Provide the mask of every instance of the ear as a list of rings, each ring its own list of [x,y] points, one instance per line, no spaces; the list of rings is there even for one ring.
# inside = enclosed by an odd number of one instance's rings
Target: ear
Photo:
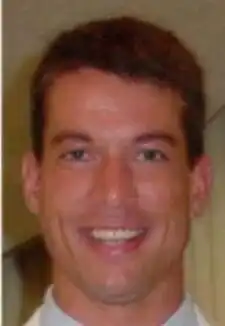
[[[212,186],[212,164],[210,159],[207,155],[203,155],[203,156],[199,158],[195,164],[191,173],[191,217],[194,218],[199,216],[202,215],[210,198],[210,194]]]
[[[40,165],[32,152],[28,152],[24,157],[22,163],[22,168],[23,190],[26,204],[31,213],[38,214],[39,210],[40,185]]]

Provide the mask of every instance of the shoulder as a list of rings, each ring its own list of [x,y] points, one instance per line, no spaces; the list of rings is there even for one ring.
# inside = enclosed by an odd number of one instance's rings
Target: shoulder
[[[30,318],[23,326],[40,326],[40,313],[41,307],[39,307],[33,314]]]

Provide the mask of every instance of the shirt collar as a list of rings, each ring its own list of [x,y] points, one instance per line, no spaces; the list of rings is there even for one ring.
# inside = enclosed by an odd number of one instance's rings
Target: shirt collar
[[[187,294],[185,299],[178,309],[170,318],[164,325],[165,326],[198,326],[197,316],[196,313],[194,304],[190,296],[190,295]]]
[[[43,326],[82,326],[82,324],[76,321],[62,311],[57,305],[53,297],[52,292],[52,285],[47,291],[45,298],[44,303],[41,310],[40,321],[41,321],[40,325]],[[191,298],[188,294],[185,299],[181,305],[178,309],[163,326],[198,326],[197,316],[195,311],[194,304]]]
[[[41,309],[40,316],[40,325],[43,326],[83,326],[77,321],[76,321],[68,315],[63,312],[58,306],[55,301],[52,294],[53,286],[51,286],[47,291],[44,299],[44,303]]]

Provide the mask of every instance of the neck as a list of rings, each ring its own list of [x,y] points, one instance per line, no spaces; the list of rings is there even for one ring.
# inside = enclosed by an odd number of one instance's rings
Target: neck
[[[82,324],[96,326],[94,325],[115,326],[122,326],[126,324],[133,325],[147,325],[158,326],[163,324],[177,311],[183,300],[183,274],[182,267],[180,266],[174,269],[162,282],[158,284],[152,292],[141,302],[125,306],[110,306],[95,302],[92,301],[88,298],[78,289],[55,267],[53,275],[54,291],[54,297],[57,304],[62,310],[62,311]]]

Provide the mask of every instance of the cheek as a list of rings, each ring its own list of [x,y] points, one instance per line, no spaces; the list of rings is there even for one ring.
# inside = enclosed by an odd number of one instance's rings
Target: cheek
[[[138,192],[140,205],[143,209],[151,211],[149,212],[154,212],[160,215],[164,218],[180,215],[185,215],[185,218],[188,211],[189,203],[189,187],[188,180],[185,175],[173,174],[162,173],[155,173],[147,178],[143,179],[139,179],[138,184]]]
[[[40,224],[49,250],[52,254],[57,256],[60,255],[63,257],[67,242],[67,235],[68,230],[72,230],[83,223],[83,213],[86,208],[84,201],[85,194],[86,194],[90,184],[88,175],[84,176],[83,174],[74,172],[67,170],[52,169],[51,171],[47,171],[43,174],[42,181],[40,201]]]
[[[59,209],[62,210],[77,209],[84,204],[85,197],[86,197],[89,191],[91,182],[91,174],[86,170],[84,174],[82,171],[72,171],[68,169],[52,171],[51,173],[48,172],[43,178],[44,181],[42,189],[42,206],[57,210]]]
[[[140,200],[140,206],[151,221],[152,233],[148,240],[144,249],[144,251],[156,255],[163,258],[165,264],[166,259],[170,260],[174,257],[178,257],[183,251],[189,237],[189,211],[188,188],[188,183],[181,175],[175,179],[169,177],[165,178],[165,175],[162,179],[154,177],[141,183],[139,188]]]

